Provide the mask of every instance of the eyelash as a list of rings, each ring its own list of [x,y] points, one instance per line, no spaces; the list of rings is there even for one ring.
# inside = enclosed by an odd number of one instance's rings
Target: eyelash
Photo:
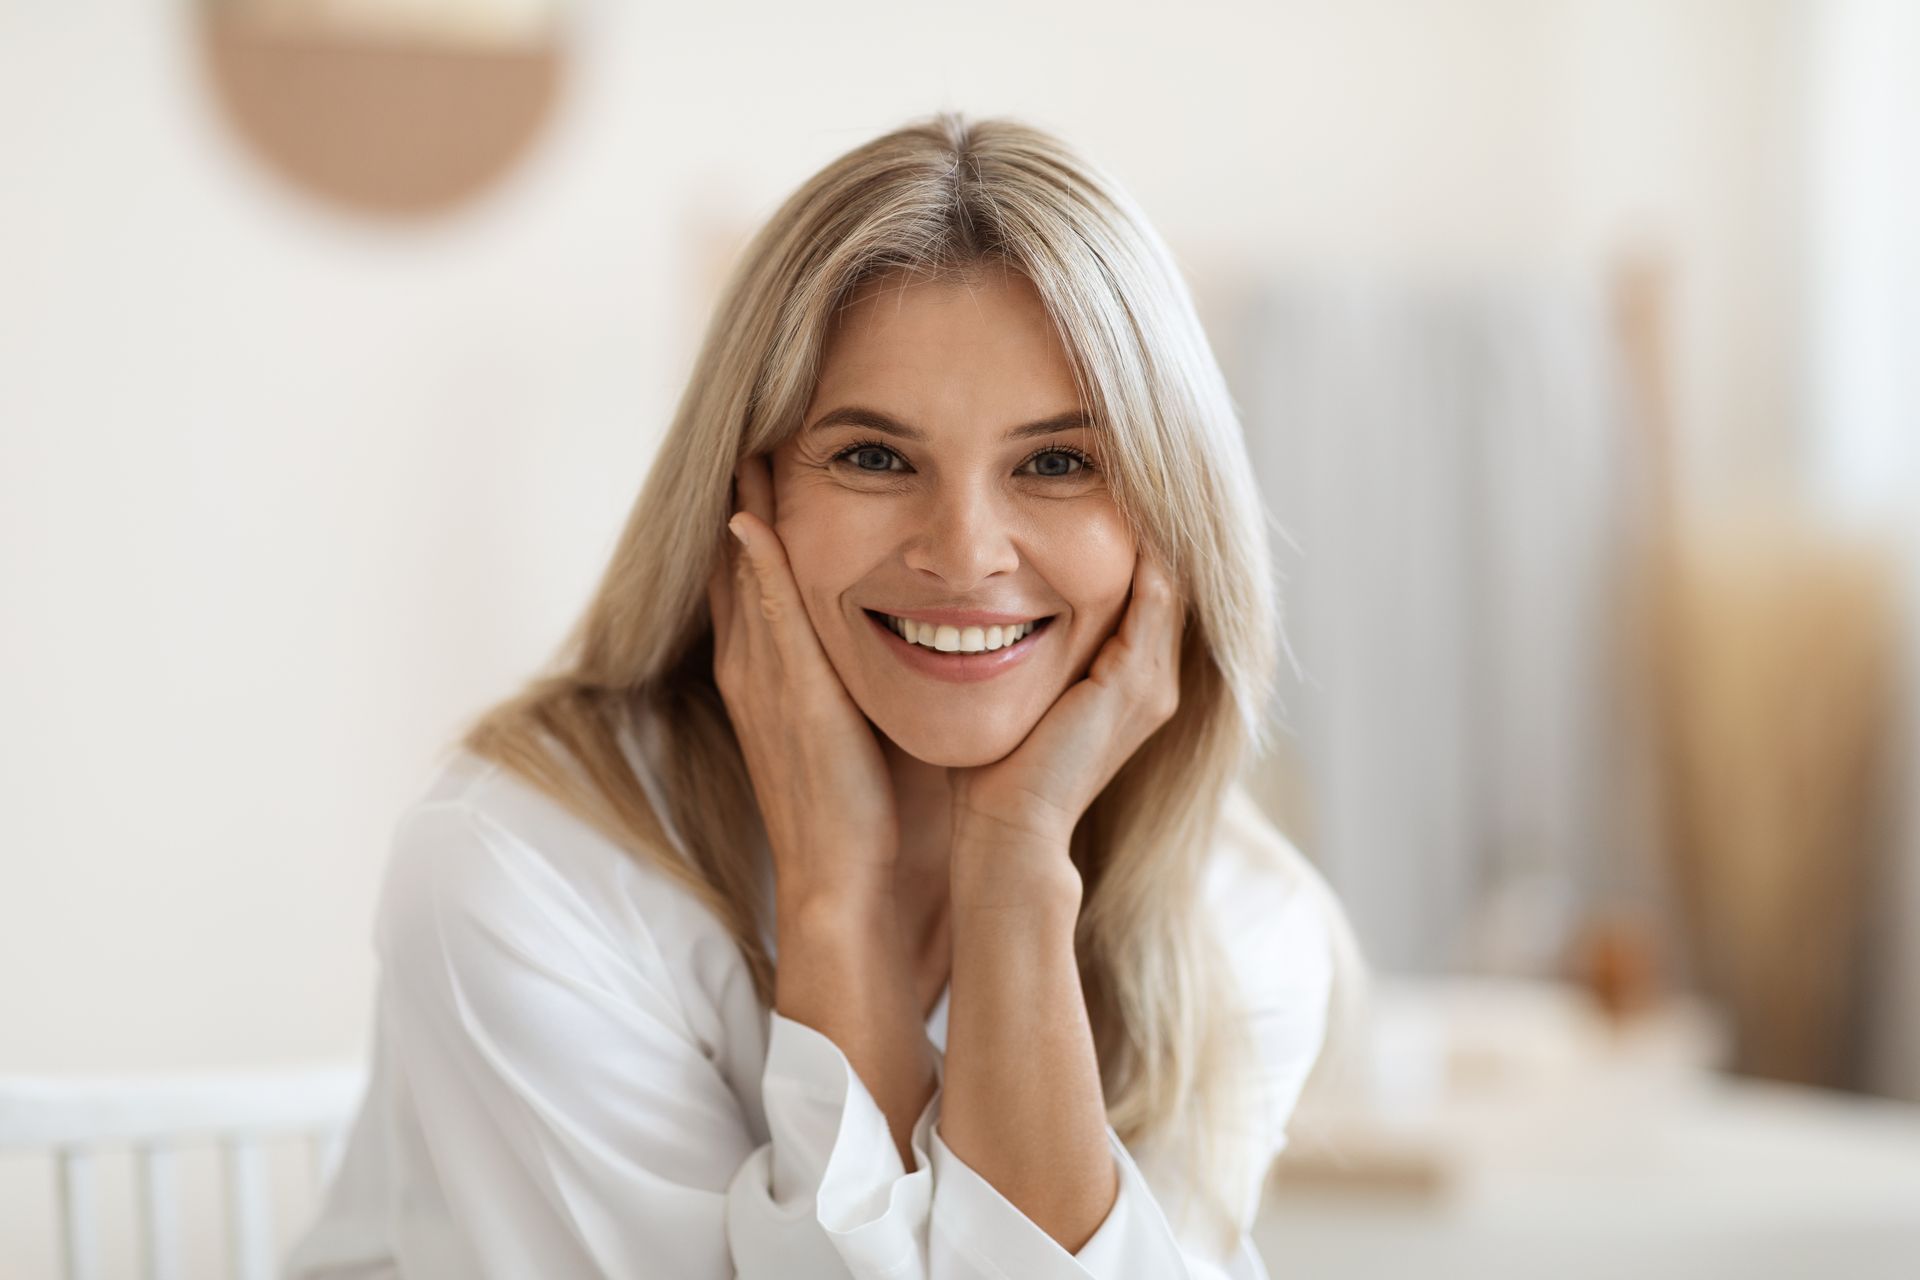
[[[1023,467],[1037,458],[1052,453],[1062,453],[1080,461],[1080,470],[1055,476],[1036,476],[1041,479],[1056,480],[1070,479],[1097,470],[1092,458],[1085,452],[1073,446],[1055,445],[1041,448],[1028,455],[1019,465]],[[829,462],[837,462],[868,449],[880,449],[896,457],[901,456],[891,446],[875,440],[860,440],[849,444],[831,456]],[[891,470],[877,470],[862,468],[853,468],[857,472],[874,476],[894,474]]]

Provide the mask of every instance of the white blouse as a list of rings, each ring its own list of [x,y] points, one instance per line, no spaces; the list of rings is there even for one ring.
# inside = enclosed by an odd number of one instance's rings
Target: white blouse
[[[884,1115],[839,1048],[825,1035],[759,1004],[743,958],[719,918],[663,872],[639,862],[514,775],[472,754],[457,752],[398,822],[373,929],[381,967],[369,1087],[318,1215],[285,1262],[289,1280],[534,1278],[555,1280],[1268,1280],[1249,1234],[1261,1186],[1243,1188],[1240,1241],[1226,1257],[1186,1223],[1181,1176],[1155,1151],[1131,1151],[1109,1126],[1120,1190],[1107,1218],[1079,1252],[1070,1254],[944,1144],[937,1087],[912,1131],[913,1168],[905,1168]],[[1296,1098],[1322,1043],[1333,966],[1323,881],[1236,787],[1224,813],[1206,892],[1246,993],[1262,1058],[1266,1150],[1279,1152]],[[645,789],[658,800],[657,738],[647,722],[627,746]],[[945,1054],[947,992],[926,1026],[931,1043]],[[1280,867],[1257,863],[1248,846],[1278,846]]]

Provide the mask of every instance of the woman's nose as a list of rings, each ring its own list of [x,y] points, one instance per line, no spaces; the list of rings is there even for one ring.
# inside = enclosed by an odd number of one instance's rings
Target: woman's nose
[[[987,485],[969,485],[943,490],[916,515],[920,525],[908,542],[906,562],[910,568],[940,579],[947,590],[964,593],[992,575],[1017,569],[1019,561],[1012,534],[1012,512],[996,501]]]

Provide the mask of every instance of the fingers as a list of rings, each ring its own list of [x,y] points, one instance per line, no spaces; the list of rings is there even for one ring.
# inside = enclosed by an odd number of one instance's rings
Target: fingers
[[[1143,548],[1136,555],[1133,586],[1124,616],[1094,658],[1086,678],[1063,694],[1019,749],[1058,762],[1048,768],[1056,775],[1070,766],[1076,780],[1060,785],[1077,796],[1078,813],[1105,787],[1141,744],[1173,718],[1179,707],[1180,653],[1185,607],[1166,563]]]
[[[714,679],[725,693],[733,674],[751,661],[743,661],[740,651],[746,640],[741,623],[741,601],[745,593],[738,578],[738,563],[744,559],[737,552],[737,542],[731,534],[723,532],[724,544],[708,577],[707,592],[712,630],[712,666]]]
[[[741,598],[750,584],[750,571],[741,542],[731,533],[722,533],[719,551],[707,583],[710,619],[714,635],[715,664],[727,653],[730,637],[738,632],[738,610]],[[738,510],[739,470],[737,466],[734,476],[729,483],[728,515]]]
[[[729,645],[735,643],[744,647],[749,663],[756,648],[754,629],[741,627],[741,611],[743,607],[757,604],[759,591],[754,569],[743,542],[730,528],[721,535],[719,552],[708,580],[707,588],[716,666],[729,651]],[[729,518],[741,509],[742,477],[748,462],[738,463],[729,484],[728,505]]]
[[[1154,637],[1170,631],[1177,638],[1184,623],[1184,612],[1170,572],[1158,555],[1143,546],[1137,554],[1130,604],[1121,628],[1123,640],[1131,646],[1150,645]]]
[[[1168,567],[1159,556],[1143,545],[1137,556],[1132,594],[1120,631],[1130,665],[1134,665],[1140,694],[1162,719],[1170,718],[1178,706],[1181,649],[1186,610]]]
[[[774,506],[769,463],[765,455],[752,455],[742,460],[735,472],[736,510],[729,523],[736,532],[745,566],[751,569],[767,618],[771,621],[787,607],[777,585],[784,572],[789,577],[784,553],[774,529]]]
[[[776,525],[774,497],[769,458],[764,454],[756,454],[743,459],[736,471],[736,510],[748,511],[772,530]]]
[[[772,524],[774,505],[768,462],[763,454],[744,459],[737,473],[740,508],[728,522],[739,542],[745,603],[759,605],[749,612],[758,614],[761,625],[746,622],[746,630],[756,640],[766,633],[783,652],[796,655],[819,649],[783,545]],[[757,646],[750,639],[749,650]]]

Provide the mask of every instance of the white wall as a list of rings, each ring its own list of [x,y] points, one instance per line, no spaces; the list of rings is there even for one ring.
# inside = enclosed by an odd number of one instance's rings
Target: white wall
[[[196,75],[184,4],[16,0],[0,9],[0,793],[0,1073],[167,1069],[359,1056],[373,977],[367,927],[390,824],[456,723],[515,682],[555,644],[596,575],[680,388],[710,285],[703,255],[835,153],[934,106],[1014,112],[1067,133],[1131,187],[1206,288],[1242,269],[1591,270],[1629,241],[1660,244],[1681,272],[1676,331],[1684,477],[1701,502],[1730,501],[1781,484],[1797,388],[1788,317],[1799,286],[1790,127],[1799,6],[1786,0],[1484,0],[1147,6],[1123,24],[1106,3],[843,4],[686,7],[588,3],[577,69],[553,132],[512,181],[459,217],[421,230],[385,230],[315,207],[256,168],[228,135]],[[0,1211],[0,1257],[26,1231]]]
[[[1810,418],[1820,429],[1809,433],[1806,461],[1820,505],[1834,523],[1889,530],[1908,547],[1909,672],[1920,673],[1920,169],[1886,160],[1911,148],[1911,126],[1920,113],[1920,9],[1903,0],[1836,0],[1822,7],[1814,34],[1810,88]],[[1920,904],[1920,732],[1920,678],[1907,687],[1909,729],[1892,776],[1899,811],[1893,816],[1894,873],[1881,907],[1882,967],[1867,1053],[1878,1089],[1920,1101]]]

